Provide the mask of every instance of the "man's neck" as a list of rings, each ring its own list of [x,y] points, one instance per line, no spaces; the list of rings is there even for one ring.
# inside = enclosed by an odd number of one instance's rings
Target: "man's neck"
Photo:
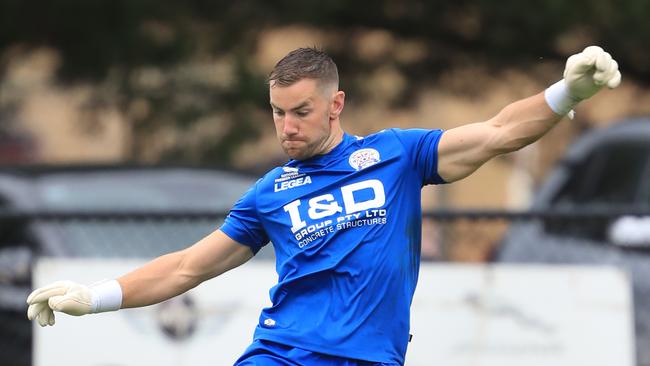
[[[328,153],[331,151],[342,142],[344,134],[344,131],[340,128],[336,128],[330,136],[326,141],[324,145],[324,147],[319,155],[323,155]]]

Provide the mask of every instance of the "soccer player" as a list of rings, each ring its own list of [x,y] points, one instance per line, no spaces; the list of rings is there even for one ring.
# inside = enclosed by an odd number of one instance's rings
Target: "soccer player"
[[[539,94],[512,103],[488,120],[447,130],[389,129],[364,137],[344,133],[340,120],[346,96],[339,88],[337,68],[329,56],[319,50],[308,48],[295,49],[279,61],[269,76],[270,103],[279,142],[290,159],[284,166],[273,169],[256,182],[234,206],[220,228],[187,249],[162,256],[119,278],[88,286],[67,281],[59,282],[37,289],[28,297],[28,317],[43,326],[55,324],[54,311],[78,315],[151,305],[173,297],[246,262],[269,241],[273,243],[277,259],[278,284],[270,292],[272,306],[262,310],[252,343],[235,365],[403,365],[409,339],[409,309],[418,278],[421,232],[421,189],[423,185],[455,182],[469,175],[492,157],[517,150],[537,140],[548,131],[579,102],[592,96],[605,86],[614,89],[622,80],[615,60],[599,47],[591,46],[567,60],[563,79]]]

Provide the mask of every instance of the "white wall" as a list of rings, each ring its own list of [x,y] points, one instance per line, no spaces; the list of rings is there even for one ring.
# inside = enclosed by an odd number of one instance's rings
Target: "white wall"
[[[409,347],[406,364],[412,366],[446,365],[451,366],[611,365],[634,366],[632,311],[630,287],[627,277],[617,269],[601,267],[500,266],[424,264],[421,269],[419,285],[412,306],[412,331],[414,337]],[[270,263],[257,260],[200,286],[189,293],[196,306],[196,311],[189,311],[179,300],[146,308],[92,315],[79,318],[58,314],[56,327],[41,328],[35,324],[34,366],[83,365],[138,366],[142,365],[173,366],[231,365],[249,344],[262,307],[269,305],[268,291],[278,278]],[[120,260],[40,260],[35,270],[35,287],[55,280],[66,279],[87,283],[120,275],[138,266],[141,262]],[[181,330],[193,321],[197,324],[195,333],[187,339],[175,341],[161,332],[161,323],[166,322]]]

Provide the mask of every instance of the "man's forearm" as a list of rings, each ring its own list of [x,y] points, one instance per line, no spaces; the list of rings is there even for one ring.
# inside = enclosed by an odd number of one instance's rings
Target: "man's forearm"
[[[505,107],[494,117],[486,122],[497,128],[499,132],[495,135],[495,139],[491,144],[491,148],[495,150],[497,154],[507,153],[518,150],[534,142],[543,136],[561,120],[563,116],[556,114],[548,105],[544,97],[544,92],[539,94],[517,101]]]
[[[161,302],[185,292],[201,283],[200,279],[187,273],[183,273],[182,264],[185,252],[181,251],[165,255],[159,257],[139,268],[119,278],[118,281],[122,289],[122,308],[129,308],[145,306]]]
[[[219,230],[216,230],[192,246],[180,251],[159,257],[130,273],[117,279],[122,289],[122,308],[127,308],[151,305],[181,294],[197,286],[202,282],[219,275],[242,264],[251,258],[253,254],[249,247],[235,242]]]

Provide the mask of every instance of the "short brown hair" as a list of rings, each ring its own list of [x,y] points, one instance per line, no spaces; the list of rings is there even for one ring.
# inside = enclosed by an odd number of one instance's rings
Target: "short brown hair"
[[[303,79],[307,78],[316,79],[322,84],[334,84],[338,87],[339,80],[337,67],[331,57],[321,50],[314,48],[299,48],[290,52],[277,63],[269,75],[267,80],[270,85],[273,82],[280,86],[289,86]]]

